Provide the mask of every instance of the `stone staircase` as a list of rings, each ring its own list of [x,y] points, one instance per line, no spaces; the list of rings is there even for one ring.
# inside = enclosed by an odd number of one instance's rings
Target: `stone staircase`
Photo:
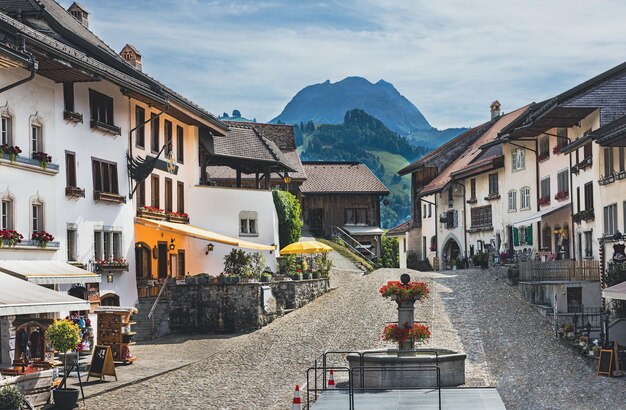
[[[427,260],[421,260],[414,254],[409,254],[407,258],[407,268],[422,271],[433,271],[433,269],[429,261]]]
[[[135,341],[141,341],[152,340],[169,333],[169,302],[166,294],[163,294],[157,304],[154,313],[154,319],[147,317],[157,297],[139,298],[138,314],[134,315],[132,320],[137,323],[133,327],[133,331],[136,332]]]

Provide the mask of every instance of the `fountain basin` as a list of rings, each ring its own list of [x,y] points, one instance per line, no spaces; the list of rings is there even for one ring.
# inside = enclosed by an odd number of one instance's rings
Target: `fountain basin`
[[[465,384],[465,364],[466,354],[438,348],[432,349],[416,349],[411,352],[400,352],[396,349],[362,350],[362,357],[358,354],[351,353],[347,357],[350,369],[361,367],[384,367],[384,369],[363,370],[363,386],[361,386],[361,369],[354,370],[354,387],[375,388],[394,388],[405,387],[414,388],[437,387],[437,376],[436,371],[419,371],[407,369],[416,367],[435,366],[440,367],[440,375],[441,387],[451,387]],[[438,352],[438,359],[433,352]]]

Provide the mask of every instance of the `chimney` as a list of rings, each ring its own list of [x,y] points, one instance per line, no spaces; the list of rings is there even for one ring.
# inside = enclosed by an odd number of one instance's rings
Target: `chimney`
[[[85,8],[81,5],[74,1],[67,11],[75,18],[85,27],[88,28],[89,26],[89,14]]]
[[[492,120],[495,118],[499,117],[501,114],[500,108],[501,106],[500,102],[497,100],[496,100],[492,102],[490,107],[491,113],[491,118]]]
[[[137,49],[133,46],[129,44],[126,44],[119,54],[125,61],[138,70],[142,72],[142,59],[141,55]]]

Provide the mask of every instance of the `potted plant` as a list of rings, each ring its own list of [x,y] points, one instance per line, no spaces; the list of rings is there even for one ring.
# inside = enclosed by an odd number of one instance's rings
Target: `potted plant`
[[[399,303],[406,302],[411,302],[417,300],[423,301],[428,297],[429,293],[428,285],[424,282],[411,282],[406,285],[403,284],[399,281],[388,281],[386,285],[384,285],[379,289],[379,293],[386,298],[391,298]]]
[[[269,273],[262,273],[260,278],[261,282],[268,283],[266,282],[271,282],[272,278],[272,275]]]
[[[0,232],[0,248],[6,245],[10,247],[14,246],[18,243],[20,243],[24,236],[14,230],[2,229]]]
[[[67,320],[57,320],[49,326],[46,332],[46,337],[50,342],[53,348],[58,352],[64,354],[64,359],[63,363],[64,369],[64,375],[67,375],[67,353],[75,349],[80,342],[79,326],[71,321]],[[79,390],[75,388],[59,387],[53,390],[53,396],[56,409],[67,410],[73,409],[77,402],[79,395]]]
[[[296,272],[292,274],[291,275],[291,279],[295,281],[297,281],[302,280],[303,276],[301,270],[296,270]]]
[[[24,402],[24,395],[16,385],[6,385],[0,389],[0,409],[21,409]]]
[[[4,144],[0,146],[0,151],[2,151],[3,155],[6,154],[9,156],[9,159],[12,163],[16,161],[17,157],[22,151],[18,146],[9,146],[8,144]]]
[[[45,231],[41,231],[37,232],[33,232],[31,240],[38,241],[42,249],[46,249],[47,245],[47,243],[54,240],[54,236],[49,233]]]
[[[317,272],[319,273],[319,277],[328,278],[331,270],[333,266],[333,261],[329,258],[327,253],[323,253],[315,256],[315,264],[318,268]],[[315,279],[315,273],[314,276]]]
[[[52,161],[52,157],[51,156],[44,152],[35,152],[32,154],[32,158],[39,161],[40,166],[44,169],[46,169],[48,165]]]
[[[601,347],[599,346],[593,346],[591,349],[592,356],[597,357],[600,355]]]

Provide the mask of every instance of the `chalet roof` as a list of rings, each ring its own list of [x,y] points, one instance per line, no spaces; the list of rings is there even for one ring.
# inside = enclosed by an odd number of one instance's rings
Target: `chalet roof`
[[[385,185],[380,181],[366,165],[358,162],[312,161],[314,162],[303,162],[304,168],[307,178],[305,182],[299,187],[302,194],[365,194],[388,195],[389,191]]]
[[[455,172],[462,171],[472,164],[475,160],[477,165],[481,165],[493,159],[497,153],[497,148],[493,147],[483,148],[483,145],[492,141],[496,140],[501,129],[526,111],[527,107],[523,107],[510,113],[496,117],[495,122],[470,144],[462,154],[448,166],[444,169],[428,184],[420,191],[420,195],[426,195],[442,191],[453,178]],[[480,154],[486,154],[490,152],[488,157]]]
[[[594,140],[599,144],[603,146],[626,146],[626,114],[616,120],[590,133],[585,137],[580,138],[569,145],[572,145],[580,140],[586,139],[585,143],[589,140]]]
[[[409,231],[410,227],[410,220],[408,220],[392,228],[386,232],[387,237],[388,236],[402,236],[407,232]]]
[[[405,175],[422,168],[432,167],[436,167],[440,172],[451,164],[457,158],[497,120],[491,120],[468,130],[432,151],[418,160],[402,169],[397,173],[400,175]]]

